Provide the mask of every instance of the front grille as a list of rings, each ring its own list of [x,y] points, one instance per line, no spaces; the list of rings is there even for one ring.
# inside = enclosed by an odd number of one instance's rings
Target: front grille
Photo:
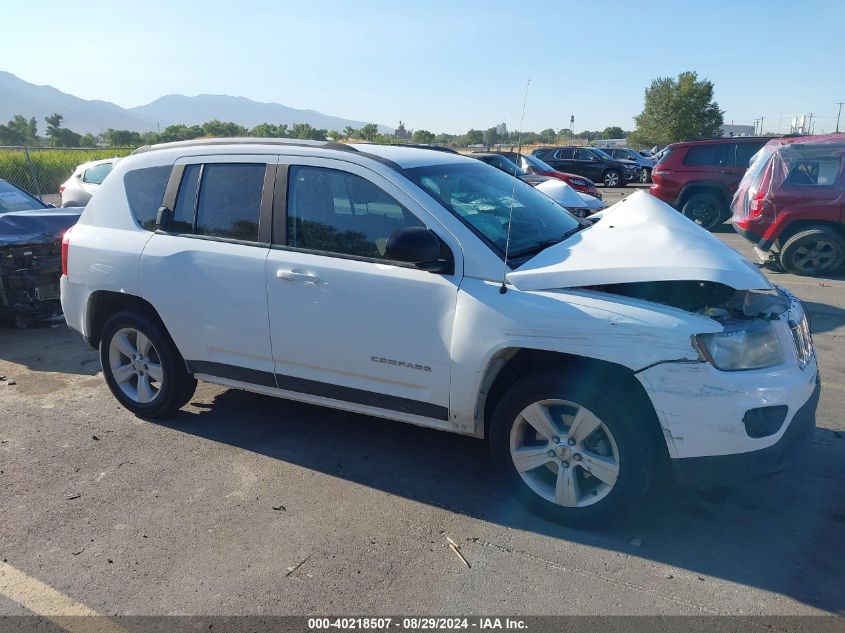
[[[813,357],[814,353],[814,347],[806,315],[804,315],[800,322],[796,324],[790,324],[792,334],[795,345],[799,363],[799,367],[803,369],[807,366]]]

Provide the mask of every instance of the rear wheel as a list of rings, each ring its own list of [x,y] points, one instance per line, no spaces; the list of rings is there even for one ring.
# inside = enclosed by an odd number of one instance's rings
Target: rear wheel
[[[195,390],[197,382],[186,370],[184,361],[170,339],[160,326],[144,315],[132,312],[120,312],[111,317],[104,326],[99,348],[101,365],[108,385],[113,394],[122,405],[139,417],[153,418],[171,415],[190,400]]]
[[[811,228],[798,232],[786,241],[780,251],[779,258],[782,267],[788,272],[798,275],[814,276],[832,272],[841,266],[845,260],[845,241],[839,235],[829,228],[821,226]]]
[[[602,181],[605,187],[617,187],[622,186],[622,177],[620,172],[616,170],[610,170],[606,171],[603,175]]]
[[[630,509],[643,495],[654,474],[655,452],[647,431],[631,413],[632,406],[616,405],[587,382],[546,371],[528,375],[513,385],[498,404],[491,422],[489,438],[494,459],[512,489],[523,502],[563,522],[575,525],[597,525]]]
[[[697,193],[690,196],[683,205],[681,210],[682,214],[703,228],[711,230],[723,222],[727,217],[727,210],[722,200],[714,194],[710,193]]]
[[[642,167],[640,175],[640,182],[646,184],[651,182],[651,170],[646,167]]]

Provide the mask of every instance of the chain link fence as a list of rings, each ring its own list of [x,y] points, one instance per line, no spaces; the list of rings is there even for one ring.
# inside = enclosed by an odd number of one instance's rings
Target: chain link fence
[[[134,148],[128,147],[64,148],[26,147],[22,146],[0,146],[0,179],[8,181],[44,201],[55,203],[61,184],[70,177],[78,165],[87,162],[101,159],[126,156],[132,152]]]

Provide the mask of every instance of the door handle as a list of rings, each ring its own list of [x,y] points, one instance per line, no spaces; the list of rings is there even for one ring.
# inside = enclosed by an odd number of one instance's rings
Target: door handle
[[[276,274],[277,278],[287,281],[316,284],[321,282],[320,278],[310,273],[297,272],[283,269],[278,269]]]

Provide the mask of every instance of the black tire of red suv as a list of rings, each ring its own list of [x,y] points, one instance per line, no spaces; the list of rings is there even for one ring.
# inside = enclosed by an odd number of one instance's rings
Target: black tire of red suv
[[[594,383],[575,377],[564,375],[553,369],[534,371],[510,386],[497,405],[490,423],[488,439],[493,460],[507,485],[521,502],[554,520],[577,527],[602,527],[626,514],[642,497],[655,477],[658,462],[656,449],[648,434],[642,430],[642,419],[634,408],[617,402],[597,390]],[[533,490],[518,472],[512,457],[512,431],[520,419],[524,409],[534,403],[558,399],[586,408],[600,420],[618,451],[618,477],[611,491],[595,503],[581,507],[568,507],[548,500]]]
[[[683,204],[681,210],[682,214],[706,230],[711,230],[725,221],[728,216],[728,210],[720,197],[711,193],[694,193]]]
[[[114,314],[105,324],[101,336],[99,348],[100,362],[108,387],[120,404],[137,416],[143,418],[157,418],[170,416],[187,403],[195,392],[197,381],[186,369],[185,362],[169,336],[159,325],[145,315],[134,312],[125,311]],[[109,351],[113,340],[119,333],[132,331],[143,334],[152,346],[147,354],[154,363],[160,366],[162,378],[151,392],[155,396],[148,402],[141,402],[127,393],[132,391],[132,380],[138,381],[138,377],[122,383],[129,382],[130,388],[123,389],[115,376]],[[136,381],[135,392],[141,393]],[[139,347],[137,339],[134,344]],[[128,362],[132,361],[126,356]]]
[[[622,175],[618,170],[612,169],[608,169],[603,173],[602,178],[603,185],[606,187],[621,187],[625,185]]]
[[[795,275],[814,276],[830,273],[841,267],[845,259],[845,241],[832,229],[822,226],[808,228],[797,233],[786,240],[780,250],[779,260],[784,270]]]

